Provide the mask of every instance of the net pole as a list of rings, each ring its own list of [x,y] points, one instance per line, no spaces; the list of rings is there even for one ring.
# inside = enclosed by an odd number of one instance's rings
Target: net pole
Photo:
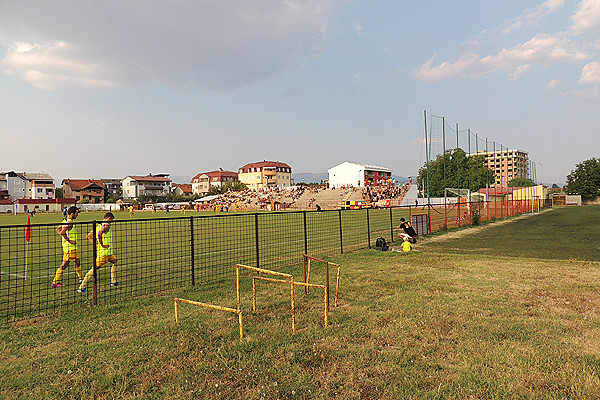
[[[461,227],[460,216],[460,190],[457,196],[457,218],[458,226]],[[460,174],[460,167],[457,165],[456,171],[457,175],[457,187],[459,190],[462,186]],[[459,125],[460,124],[456,123],[457,145],[457,149],[459,148],[458,144],[459,140]]]
[[[446,178],[446,158],[445,137],[445,117],[442,117],[442,123],[443,145],[443,180],[444,194],[444,198],[445,214],[446,212],[446,204],[447,200],[446,196],[446,192],[445,188],[447,187]]]
[[[427,187],[427,191],[428,205],[430,205],[429,184],[429,153],[427,135],[427,114],[426,110],[424,110],[425,132],[425,138],[426,160],[426,173]]]
[[[470,129],[467,130],[468,136],[468,156],[467,161],[470,157],[471,153],[471,134]],[[471,187],[471,174],[470,172],[468,175],[468,189],[472,188]],[[469,169],[469,173],[470,171],[470,167],[469,163],[467,163],[467,168]],[[467,200],[470,202],[470,199]]]

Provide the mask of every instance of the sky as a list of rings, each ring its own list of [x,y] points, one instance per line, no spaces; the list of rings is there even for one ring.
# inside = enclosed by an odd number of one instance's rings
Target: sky
[[[383,0],[213,0],[61,1],[0,0],[0,171],[47,172],[56,179],[116,178],[160,172],[187,178],[222,167],[234,171],[247,163],[265,160],[288,162],[294,173],[322,173],[345,161],[389,167],[399,176],[415,176],[424,162],[425,111],[507,148],[527,151],[541,183],[562,183],[579,162],[600,156],[600,0],[387,1]]]

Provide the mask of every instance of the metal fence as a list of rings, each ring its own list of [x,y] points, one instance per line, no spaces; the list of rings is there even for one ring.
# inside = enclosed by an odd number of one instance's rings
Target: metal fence
[[[411,221],[420,235],[444,229],[472,224],[474,214],[482,220],[504,217],[532,210],[531,201],[501,203],[461,203],[450,206],[420,206],[374,209],[280,212],[163,218],[114,220],[111,224],[114,252],[118,260],[116,276],[120,286],[110,286],[111,266],[96,267],[96,245],[85,239],[89,231],[95,240],[101,221],[74,222],[83,276],[92,268],[95,278],[90,281],[87,293],[77,293],[80,278],[71,261],[62,278],[63,286],[54,288],[51,284],[63,256],[61,238],[55,230],[60,223],[0,226],[0,319],[7,321],[29,315],[41,315],[55,312],[62,309],[114,302],[174,288],[204,284],[233,276],[237,263],[264,268],[275,269],[302,265],[302,254],[308,254],[317,257],[325,257],[364,248],[370,248],[380,236],[391,242],[396,241],[394,230],[402,217]],[[26,240],[28,229],[30,241]]]

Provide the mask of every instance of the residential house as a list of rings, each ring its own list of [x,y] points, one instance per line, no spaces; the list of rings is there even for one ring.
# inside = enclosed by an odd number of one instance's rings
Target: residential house
[[[249,163],[241,167],[238,172],[239,181],[245,184],[251,189],[256,190],[260,190],[264,188],[275,187],[284,187],[292,185],[292,169],[288,164],[276,161],[267,161],[265,160],[262,162]]]
[[[192,189],[193,193],[203,195],[207,194],[212,186],[221,187],[228,183],[238,182],[238,173],[233,171],[227,171],[220,168],[217,171],[206,172],[198,174],[192,178]]]
[[[173,182],[168,178],[169,174],[160,174],[154,175],[150,174],[145,176],[128,176],[122,180],[122,188],[123,198],[128,199],[136,198],[143,195],[155,195],[162,196],[171,193],[172,189],[171,183]]]
[[[102,179],[102,183],[103,183],[106,189],[105,189],[107,196],[111,196],[117,199],[121,198],[122,196],[122,183],[120,179]]]
[[[104,201],[105,192],[106,188],[102,180],[84,179],[63,179],[62,183],[63,191],[63,198],[75,198],[77,202],[81,202],[87,200],[92,203],[99,203]]]
[[[55,199],[55,187],[53,178],[49,174],[43,173],[25,173],[27,172],[18,173],[10,170],[10,172],[0,172],[0,190],[7,190],[9,196],[12,200],[24,198],[27,199]]]
[[[191,196],[193,195],[192,186],[191,184],[173,184],[173,192],[178,196]]]

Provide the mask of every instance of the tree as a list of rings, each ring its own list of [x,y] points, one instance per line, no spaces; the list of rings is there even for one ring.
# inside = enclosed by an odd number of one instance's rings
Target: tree
[[[444,188],[458,188],[469,189],[474,192],[494,182],[494,172],[486,166],[484,156],[467,157],[466,153],[462,149],[458,148],[452,150],[448,150],[443,154],[438,155],[435,160],[429,162],[429,167],[425,164],[419,171],[419,175],[418,182],[420,191],[428,188],[421,187],[429,182],[429,196],[436,197],[444,197]],[[429,178],[426,177],[429,169]]]
[[[509,187],[526,187],[537,186],[533,180],[526,178],[515,178],[511,180],[510,180],[507,185]]]
[[[208,192],[208,195],[216,195],[225,193],[230,190],[234,191],[238,191],[247,189],[247,187],[244,183],[237,181],[235,182],[228,182],[224,185],[220,186],[211,186],[211,187]]]
[[[59,188],[55,188],[55,198],[63,198],[63,188],[57,187]]]
[[[565,186],[565,190],[567,194],[577,194],[581,195],[583,199],[594,199],[600,195],[600,159],[592,158],[576,165],[576,168],[567,177],[567,182]]]

